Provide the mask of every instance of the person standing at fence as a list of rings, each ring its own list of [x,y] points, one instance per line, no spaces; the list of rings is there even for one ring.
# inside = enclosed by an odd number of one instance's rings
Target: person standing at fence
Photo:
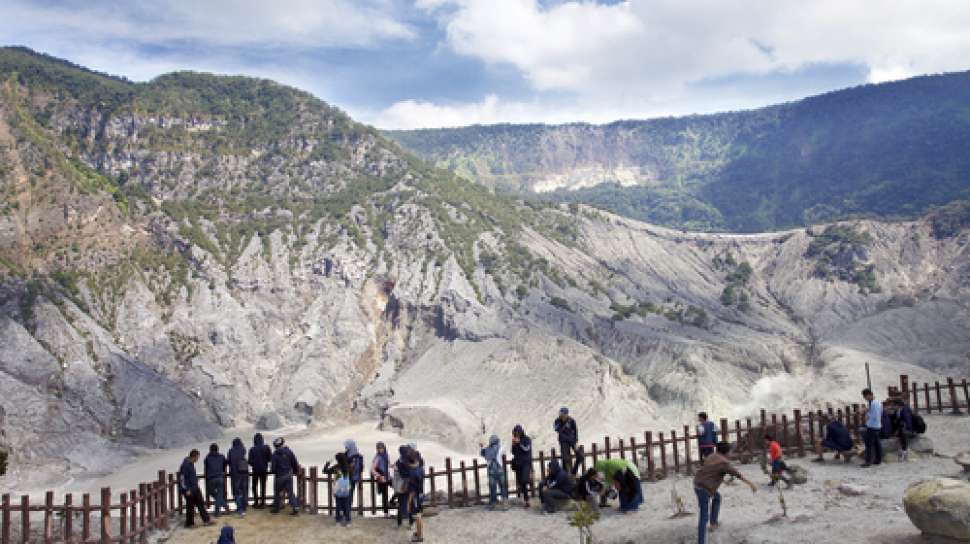
[[[344,450],[348,465],[348,476],[351,484],[350,497],[350,505],[352,506],[355,492],[360,485],[362,479],[364,467],[364,461],[363,457],[359,452],[355,441],[351,439],[347,439],[344,443],[345,451]]]
[[[178,471],[178,483],[179,491],[184,497],[186,501],[186,513],[185,528],[195,527],[194,517],[196,510],[206,526],[213,524],[206,510],[204,497],[200,488],[195,465],[199,460],[200,452],[194,448],[183,461]]]
[[[241,439],[237,437],[233,440],[232,445],[228,453],[228,461],[231,487],[237,512],[240,517],[245,517],[248,503],[249,477],[249,466],[247,460],[247,451]]]
[[[526,509],[530,508],[530,501],[529,490],[532,486],[532,467],[533,459],[531,438],[525,432],[521,425],[517,425],[513,428],[512,435],[512,453],[513,457],[512,464],[514,470],[518,492],[521,498],[524,499],[524,506]]]
[[[503,465],[501,441],[497,435],[492,435],[489,440],[488,446],[480,444],[481,449],[479,454],[486,460],[486,469],[488,477],[489,493],[489,508],[494,509],[499,502],[503,507],[507,504],[508,498],[508,487]],[[500,492],[501,498],[498,497]]]
[[[271,460],[271,470],[274,476],[274,503],[271,512],[275,514],[279,512],[283,505],[283,494],[287,494],[292,510],[291,515],[296,516],[299,512],[299,500],[294,491],[293,480],[294,475],[299,471],[299,465],[296,456],[285,443],[284,438],[280,437],[273,441],[274,450]]]
[[[892,419],[893,433],[897,438],[899,446],[898,456],[899,462],[905,462],[908,457],[908,446],[911,439],[916,436],[913,421],[913,415],[911,410],[904,400],[897,398],[892,401],[893,412],[892,413]]]
[[[880,434],[882,426],[882,404],[876,400],[872,391],[867,388],[862,391],[862,396],[866,400],[867,404],[866,418],[864,436],[865,450],[865,462],[860,466],[868,467],[881,464],[883,455]]]
[[[267,493],[266,486],[270,460],[272,456],[272,451],[270,447],[264,443],[264,439],[261,433],[255,433],[253,440],[253,446],[249,449],[248,458],[248,463],[252,468],[252,475],[254,499],[254,508],[259,509],[266,507],[266,497]]]
[[[410,470],[408,461],[408,457],[410,449],[406,444],[399,447],[399,457],[395,464],[394,473],[392,477],[392,481],[395,493],[392,502],[397,504],[397,525],[401,528],[403,518],[407,516],[409,523],[409,527],[413,525],[414,521],[413,514],[409,508],[409,492]]]
[[[554,459],[548,463],[545,477],[540,485],[539,496],[545,512],[549,513],[553,513],[564,508],[571,498],[573,487],[573,483],[571,478],[568,473],[564,470],[558,461]]]
[[[376,449],[376,454],[372,462],[371,469],[372,477],[376,483],[378,492],[382,498],[382,504],[385,517],[387,517],[389,512],[388,505],[388,488],[391,480],[389,456],[386,449],[386,445],[382,442],[377,442]]]
[[[563,469],[568,473],[575,472],[572,467],[572,459],[576,451],[578,440],[578,427],[576,421],[569,415],[569,411],[567,407],[562,407],[557,418],[554,423],[554,429],[558,436]],[[580,464],[577,459],[576,468]]]
[[[757,493],[757,487],[735,468],[730,463],[726,457],[730,451],[730,445],[723,441],[716,444],[716,453],[708,456],[696,473],[693,482],[699,506],[698,533],[698,544],[706,544],[708,524],[709,522],[711,532],[717,529],[719,523],[718,519],[721,499],[718,489],[722,483],[725,476],[730,475],[747,484],[753,493]]]
[[[214,506],[214,517],[220,517],[222,508],[227,514],[229,510],[225,495],[226,485],[225,479],[226,469],[228,465],[226,457],[219,452],[218,445],[214,443],[210,445],[210,450],[204,461],[204,470],[207,492],[213,498]]]
[[[329,460],[323,468],[324,473],[334,478],[335,482],[334,488],[334,492],[336,507],[335,519],[336,523],[346,527],[351,523],[352,488],[353,486],[350,476],[351,470],[349,461],[346,452],[338,452],[335,456],[335,465],[331,466]]]
[[[717,426],[709,420],[707,412],[699,412],[698,415],[697,438],[700,458],[701,463],[705,457],[714,453],[717,441]]]
[[[423,542],[423,513],[424,492],[423,494],[425,476],[423,459],[415,447],[409,447],[407,452],[408,472],[408,511],[414,518],[414,523],[415,531],[410,542]]]

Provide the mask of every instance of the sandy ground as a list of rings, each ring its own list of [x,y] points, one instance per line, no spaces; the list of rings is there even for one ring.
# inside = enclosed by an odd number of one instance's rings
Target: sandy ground
[[[933,416],[926,418],[939,455],[912,457],[907,463],[897,463],[893,454],[884,465],[861,470],[856,463],[811,463],[808,458],[792,461],[810,470],[809,482],[784,493],[789,513],[783,519],[777,492],[763,484],[768,480],[757,465],[743,465],[742,472],[761,485],[754,495],[743,484],[722,485],[721,529],[710,541],[714,543],[812,543],[928,544],[945,541],[922,537],[904,514],[900,500],[908,484],[931,476],[958,476],[960,469],[948,456],[970,447],[970,417]],[[690,478],[680,477],[653,484],[644,484],[645,504],[639,513],[622,516],[610,507],[593,529],[599,543],[687,543],[696,541],[696,508]],[[577,532],[569,526],[566,514],[545,515],[518,507],[502,512],[493,512],[481,507],[447,510],[426,519],[426,541],[455,544],[512,541],[523,543],[577,542]],[[244,519],[230,518],[240,543],[278,540],[282,532],[287,542],[407,542],[410,535],[406,529],[396,529],[393,520],[355,518],[352,528],[336,527],[329,516],[273,516],[265,512],[254,512]],[[214,542],[221,524],[193,530],[177,530],[159,541],[173,544]],[[674,488],[685,499],[692,516],[672,519],[671,492]],[[849,497],[837,489],[842,482],[862,487],[863,494]]]

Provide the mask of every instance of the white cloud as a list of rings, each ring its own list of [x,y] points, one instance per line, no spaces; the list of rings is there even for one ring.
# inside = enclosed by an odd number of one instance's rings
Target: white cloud
[[[661,101],[682,91],[691,82],[742,73],[755,74],[796,69],[816,63],[852,63],[868,66],[872,82],[919,73],[966,69],[970,54],[970,3],[935,0],[885,2],[881,0],[788,2],[769,0],[683,2],[679,0],[660,0],[602,5],[587,1],[558,3],[545,8],[535,0],[432,0],[418,5],[437,19],[446,31],[448,45],[455,51],[490,63],[515,65],[536,90],[557,90],[600,96],[639,94]]]

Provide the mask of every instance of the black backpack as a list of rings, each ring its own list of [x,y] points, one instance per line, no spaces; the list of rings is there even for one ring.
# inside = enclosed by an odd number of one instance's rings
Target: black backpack
[[[923,434],[927,431],[927,426],[924,419],[918,414],[914,414],[912,417],[912,421],[913,431],[918,434]]]

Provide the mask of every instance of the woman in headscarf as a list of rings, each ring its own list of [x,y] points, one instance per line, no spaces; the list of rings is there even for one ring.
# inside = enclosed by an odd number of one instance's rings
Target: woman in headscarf
[[[371,471],[372,476],[377,485],[377,489],[382,498],[383,510],[386,518],[388,515],[388,488],[391,478],[389,457],[384,442],[378,442],[376,446],[376,454],[372,462]]]
[[[627,513],[637,511],[643,502],[642,486],[638,477],[629,468],[624,471],[616,471],[613,476],[613,482],[614,486],[617,490],[619,501],[619,510],[623,513]]]
[[[348,473],[351,486],[350,494],[349,498],[351,507],[353,505],[354,493],[357,488],[360,484],[362,478],[364,463],[363,456],[359,453],[355,441],[351,439],[347,439],[344,443],[345,449],[344,453],[346,457],[348,465]]]
[[[489,507],[494,508],[498,499],[497,496],[497,490],[501,491],[503,505],[506,504],[508,499],[508,488],[503,465],[501,441],[497,435],[492,435],[489,440],[489,444],[486,448],[484,444],[480,444],[481,448],[480,454],[485,458],[487,470],[489,487]]]

